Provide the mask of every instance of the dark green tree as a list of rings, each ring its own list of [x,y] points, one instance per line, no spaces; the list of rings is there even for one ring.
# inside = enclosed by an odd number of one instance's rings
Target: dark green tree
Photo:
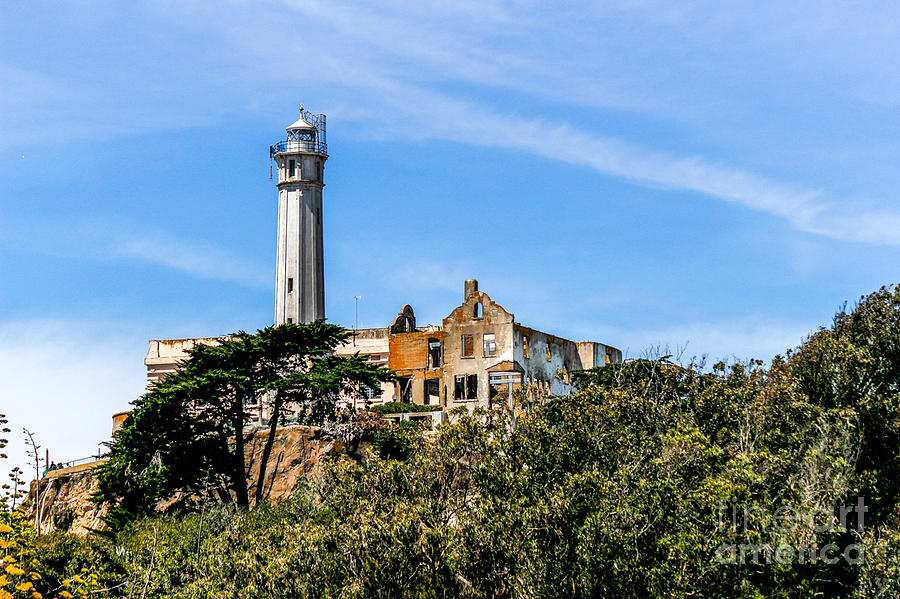
[[[333,350],[350,336],[346,329],[320,321],[307,324],[289,324],[260,330],[255,334],[239,332],[217,345],[197,345],[176,372],[163,379],[158,386],[134,403],[135,409],[116,436],[110,450],[110,459],[100,471],[97,501],[114,503],[113,518],[150,511],[157,501],[182,491],[191,496],[201,495],[227,502],[233,500],[240,508],[248,508],[251,502],[245,446],[267,414],[270,433],[264,447],[254,495],[257,502],[264,498],[265,465],[272,450],[275,429],[284,419],[289,408],[298,422],[316,425],[335,418],[338,395],[361,384],[374,386],[391,377],[385,368],[367,363],[363,356],[335,357]]]

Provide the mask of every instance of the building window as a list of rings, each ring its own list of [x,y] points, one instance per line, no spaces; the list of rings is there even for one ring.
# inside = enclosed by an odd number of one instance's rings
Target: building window
[[[318,181],[322,183],[323,175],[322,166],[321,161],[316,161],[316,169],[318,177]]]
[[[482,306],[481,302],[477,302],[474,307],[473,310],[473,318],[478,319],[482,318]]]
[[[376,398],[380,398],[381,394],[381,388],[377,389],[373,387],[366,384],[361,384],[359,388],[359,397],[366,401],[370,401]]]
[[[475,400],[478,396],[478,379],[477,375],[473,374],[467,376],[467,393],[466,397],[470,400]]]
[[[288,278],[287,281],[287,291],[288,293],[292,293],[294,289],[294,279],[292,278]]]
[[[428,338],[428,356],[429,368],[436,368],[440,367],[441,361],[441,343],[439,339],[435,338]]]
[[[529,344],[529,340],[527,336],[523,338],[523,352],[524,358],[529,358],[530,356]]]
[[[484,357],[491,357],[495,356],[496,352],[496,347],[495,336],[492,332],[484,335],[483,340],[484,353]]]
[[[439,402],[439,379],[426,379],[424,386],[424,405],[437,405]]]
[[[296,172],[296,161],[292,159],[288,161],[289,178],[290,177],[294,177]]]
[[[292,324],[293,322],[293,318],[287,318],[287,322],[288,324]]]
[[[474,357],[474,339],[473,335],[461,335],[462,353],[462,357]]]
[[[462,375],[455,375],[454,396],[454,400],[461,401],[465,399],[466,376]]]
[[[611,362],[611,357],[609,353],[607,353],[605,359],[606,364],[610,364]]]
[[[551,361],[551,347],[549,342],[548,341],[546,348],[546,359],[548,362]]]

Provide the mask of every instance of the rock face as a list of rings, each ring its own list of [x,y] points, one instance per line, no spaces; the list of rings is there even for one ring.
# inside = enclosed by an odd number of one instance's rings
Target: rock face
[[[276,500],[287,496],[295,490],[302,481],[318,477],[321,472],[322,461],[326,456],[339,455],[355,456],[360,454],[362,448],[356,443],[349,444],[320,428],[296,425],[277,429],[274,443],[267,463],[264,493],[271,500]],[[268,431],[258,431],[247,445],[245,456],[249,469],[250,493],[252,498],[255,494],[263,449],[269,435]]]
[[[277,429],[275,439],[267,465],[265,492],[270,501],[288,496],[305,480],[314,479],[320,475],[323,459],[327,456],[359,456],[365,447],[356,442],[350,443],[320,428],[296,425]],[[90,466],[96,467],[103,462],[96,462],[73,472],[65,471],[54,472],[40,481],[40,496],[35,502],[36,483],[33,482],[29,498],[31,507],[29,515],[33,520],[35,505],[41,510],[41,532],[57,530],[83,535],[94,529],[103,530],[106,508],[99,510],[90,500],[97,487],[97,480],[92,474]],[[247,444],[246,456],[249,469],[250,495],[255,496],[262,451],[269,434],[267,430],[256,432]]]
[[[41,518],[40,529],[42,533],[58,530],[84,535],[94,529],[102,529],[104,525],[102,518],[106,512],[106,508],[98,509],[90,498],[97,489],[97,481],[89,469],[83,469],[77,472],[65,473],[51,477],[45,477],[40,483],[40,488],[36,490],[36,484],[32,482],[32,509],[29,516],[34,519],[34,509],[41,509]],[[39,489],[38,500],[34,502],[35,492]]]

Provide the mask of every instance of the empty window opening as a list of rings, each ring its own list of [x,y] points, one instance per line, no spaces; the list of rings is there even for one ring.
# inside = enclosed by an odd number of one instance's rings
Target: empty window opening
[[[288,324],[292,324],[293,322],[293,318],[287,318],[287,322]]]
[[[424,387],[424,405],[435,405],[439,404],[439,379],[426,379]]]
[[[287,281],[287,291],[288,293],[292,293],[294,289],[294,279],[292,278],[288,278]]]
[[[611,362],[611,357],[609,353],[607,353],[605,359],[606,364],[610,364]]]
[[[484,357],[491,357],[495,356],[496,352],[496,345],[495,336],[492,332],[484,335],[483,340],[484,353]]]
[[[460,401],[465,399],[465,385],[466,383],[464,375],[455,375],[454,396],[454,400]]]
[[[489,385],[488,390],[489,395],[488,396],[489,407],[491,407],[494,403],[495,398],[502,397],[503,389],[498,387],[494,385]]]
[[[546,348],[546,359],[548,362],[551,361],[551,347],[549,343],[549,341]]]
[[[318,177],[317,179],[320,183],[321,182],[323,178],[323,173],[321,161],[316,161],[316,169]]]
[[[478,395],[478,378],[476,374],[472,374],[467,376],[467,393],[466,398],[470,400],[477,399]]]
[[[435,338],[428,338],[428,368],[436,368],[440,367],[441,361],[441,343],[439,339]]]
[[[461,335],[462,357],[474,357],[474,339],[473,335]]]
[[[524,358],[529,358],[530,356],[529,345],[529,341],[528,337],[523,337],[523,352]]]
[[[477,319],[482,318],[483,314],[482,313],[482,306],[481,302],[477,302],[474,306],[473,311],[473,317]]]
[[[400,401],[404,403],[411,403],[412,397],[412,377],[407,376],[405,377],[399,377],[398,383],[400,386]]]
[[[296,173],[296,161],[292,159],[288,161],[288,165],[289,177],[294,177]]]

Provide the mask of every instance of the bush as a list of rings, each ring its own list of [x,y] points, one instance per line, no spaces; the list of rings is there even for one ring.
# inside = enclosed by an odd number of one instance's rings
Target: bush
[[[436,411],[443,409],[438,405],[433,406],[400,402],[391,402],[370,408],[372,411],[380,415],[403,413],[416,413]]]

